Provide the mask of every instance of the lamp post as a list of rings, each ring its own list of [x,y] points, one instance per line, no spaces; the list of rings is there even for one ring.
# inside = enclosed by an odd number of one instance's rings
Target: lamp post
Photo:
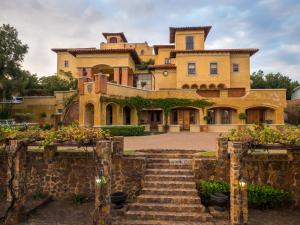
[[[244,178],[240,178],[238,185],[239,183],[240,201],[240,211],[239,220],[239,224],[243,225],[248,224],[248,211],[247,188],[248,184],[246,179]]]

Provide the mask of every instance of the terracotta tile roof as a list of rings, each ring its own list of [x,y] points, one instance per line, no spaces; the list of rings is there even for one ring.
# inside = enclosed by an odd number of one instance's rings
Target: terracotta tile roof
[[[75,56],[79,54],[114,54],[125,53],[129,53],[132,58],[136,64],[140,64],[140,59],[135,49],[131,48],[121,49],[105,49],[87,48],[70,48],[68,49],[52,49],[52,51],[59,52],[67,52]]]
[[[161,64],[159,65],[152,65],[148,66],[149,71],[150,70],[157,69],[176,69],[176,65],[174,64]]]
[[[175,41],[175,35],[176,31],[204,31],[205,35],[205,40],[211,28],[211,26],[198,26],[196,27],[171,27],[169,28],[170,32],[170,43],[174,43]]]
[[[177,50],[171,51],[170,56],[171,58],[175,58],[177,53],[195,54],[202,53],[225,53],[238,54],[249,53],[250,55],[251,56],[257,52],[259,51],[259,49],[253,48],[247,48],[243,49],[219,49],[201,50]]]
[[[107,36],[121,36],[121,37],[124,42],[128,42],[123,32],[103,32],[102,34],[105,38],[106,40],[107,38]]]
[[[171,49],[175,48],[175,45],[167,44],[163,45],[153,45],[154,50],[155,54],[158,54],[158,49],[161,48],[171,48]]]
[[[76,51],[87,50],[91,50],[96,49],[95,47],[91,47],[89,48],[52,48],[51,50],[57,53],[57,52],[61,52]]]

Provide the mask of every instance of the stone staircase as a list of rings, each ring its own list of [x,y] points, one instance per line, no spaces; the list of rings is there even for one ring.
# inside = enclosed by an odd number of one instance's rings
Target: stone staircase
[[[118,222],[118,224],[127,225],[131,224],[132,225],[138,224],[139,225],[172,225],[182,225],[187,224],[192,225],[196,225],[200,224],[205,225],[215,224],[212,221],[213,219],[211,215],[205,211],[205,207],[201,203],[200,199],[197,193],[196,186],[192,169],[192,159],[196,151],[190,150],[146,150],[139,153],[147,158],[147,167],[146,174],[144,178],[144,186],[141,193],[137,198],[136,202],[129,205],[129,210],[126,212],[123,220]]]

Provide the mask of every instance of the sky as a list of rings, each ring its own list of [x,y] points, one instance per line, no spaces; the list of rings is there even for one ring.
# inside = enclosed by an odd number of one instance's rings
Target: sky
[[[0,24],[10,24],[18,30],[20,39],[30,47],[22,67],[41,76],[53,75],[56,71],[56,55],[50,48],[85,47],[99,47],[100,42],[105,41],[102,32],[124,32],[129,42],[142,42],[146,41],[150,44],[169,44],[169,26],[194,26],[211,25],[212,28],[206,40],[206,49],[223,48],[257,48],[261,49],[251,59],[251,72],[262,70],[266,72],[281,72],[300,82],[300,0],[263,0],[259,1],[249,0],[120,0],[0,0]]]

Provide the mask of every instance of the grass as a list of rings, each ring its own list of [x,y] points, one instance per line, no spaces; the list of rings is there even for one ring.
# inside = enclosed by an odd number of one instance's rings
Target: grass
[[[127,156],[132,156],[136,155],[136,151],[134,150],[124,150],[124,155]]]
[[[199,155],[203,157],[215,157],[216,156],[216,152],[214,151],[203,151],[205,152],[200,152]]]

